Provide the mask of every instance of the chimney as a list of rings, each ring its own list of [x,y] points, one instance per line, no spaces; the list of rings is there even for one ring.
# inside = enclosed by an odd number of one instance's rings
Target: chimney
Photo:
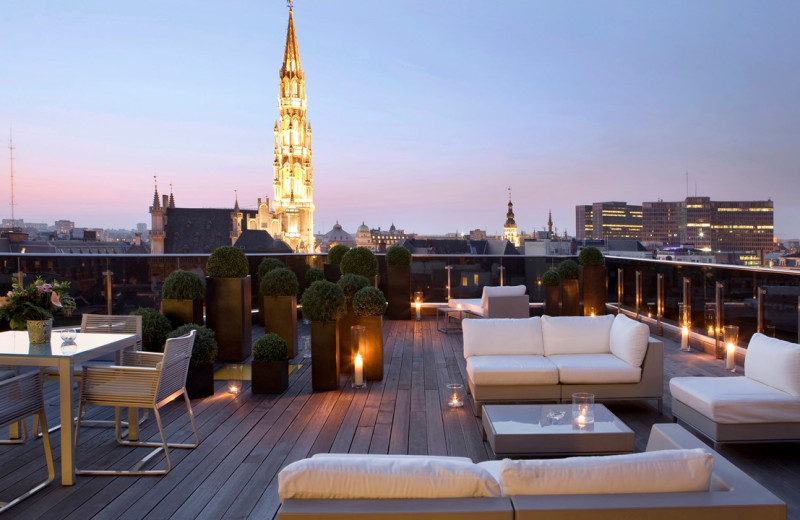
[[[165,194],[166,195],[162,195],[162,207],[167,208],[169,205],[169,196]]]
[[[141,246],[141,242],[142,234],[140,233],[135,233],[134,244],[136,246]]]

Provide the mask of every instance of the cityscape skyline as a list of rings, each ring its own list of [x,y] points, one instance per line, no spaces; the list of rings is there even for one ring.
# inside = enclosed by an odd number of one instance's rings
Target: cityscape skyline
[[[717,200],[773,199],[776,237],[800,237],[800,209],[795,201],[800,113],[795,97],[800,88],[800,37],[792,27],[800,6],[791,2],[674,2],[668,6],[630,2],[505,2],[500,9],[480,2],[330,3],[306,0],[295,3],[295,21],[314,131],[315,232],[328,232],[338,220],[351,234],[362,221],[375,228],[392,225],[419,234],[441,234],[482,229],[501,236],[510,185],[518,229],[529,233],[545,227],[549,209],[559,233],[575,234],[575,205],[604,201],[678,201],[696,193]],[[255,207],[257,197],[272,197],[273,122],[277,119],[278,76],[285,40],[286,3],[255,4],[244,1],[228,5],[144,2],[131,5],[37,3],[0,7],[3,40],[0,127],[13,128],[16,217],[31,221],[73,220],[82,227],[128,228],[147,221],[155,174],[162,194],[173,188],[178,206],[232,207],[237,192],[241,207]],[[3,219],[12,216],[7,195]]]

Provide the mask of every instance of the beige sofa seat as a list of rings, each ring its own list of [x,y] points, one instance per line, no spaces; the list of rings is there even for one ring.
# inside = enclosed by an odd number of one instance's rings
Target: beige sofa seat
[[[610,354],[584,354],[554,355],[546,357],[557,367],[560,382],[566,384],[600,384],[623,383],[638,383],[641,379],[641,368],[633,366],[609,353]]]
[[[489,355],[487,356],[475,356],[468,358],[466,364],[468,379],[477,385],[557,385],[559,381],[559,371],[556,365],[549,359],[542,356],[530,355]]]

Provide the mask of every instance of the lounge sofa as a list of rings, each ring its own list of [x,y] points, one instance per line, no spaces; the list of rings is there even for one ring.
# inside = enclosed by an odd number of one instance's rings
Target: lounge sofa
[[[280,520],[366,518],[381,520],[407,518],[515,520],[538,519],[599,519],[646,518],[656,520],[725,518],[772,520],[786,519],[786,504],[676,423],[653,425],[646,452],[630,455],[518,461],[508,459],[477,463],[458,457],[433,457],[398,455],[368,455],[332,454],[318,455],[289,464],[279,474]]]
[[[530,316],[530,301],[524,284],[515,286],[483,287],[482,298],[468,299],[448,299],[448,306],[452,308],[459,308],[477,317],[486,318],[526,318]]]
[[[653,399],[661,412],[663,393],[663,343],[649,336],[649,327],[623,315],[592,317],[536,317],[514,320],[503,319],[463,320],[463,352],[466,359],[468,390],[472,395],[475,415],[480,417],[482,404],[543,401],[568,402],[574,392],[591,392],[598,399]]]
[[[800,345],[773,338],[757,333],[752,336],[746,351],[743,376],[733,377],[677,377],[670,380],[673,420],[684,422],[713,441],[715,446],[728,442],[785,441],[800,439]]]

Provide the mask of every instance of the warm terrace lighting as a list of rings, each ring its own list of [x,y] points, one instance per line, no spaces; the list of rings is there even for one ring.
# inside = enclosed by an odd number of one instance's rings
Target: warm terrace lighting
[[[416,320],[419,321],[421,320],[421,302],[417,301],[415,303],[416,316]]]
[[[361,387],[364,383],[363,364],[363,360],[359,351],[355,356],[354,363],[354,385],[357,387]]]
[[[458,408],[463,406],[463,385],[458,383],[447,384],[448,397],[449,395],[447,405],[452,408]]]
[[[738,343],[739,327],[735,325],[727,325],[723,327],[724,340],[727,352],[726,361],[726,369],[733,371],[735,371],[735,357],[736,347]]]
[[[228,379],[228,391],[235,395],[241,392],[242,386],[242,382],[243,366],[239,364],[228,365],[229,376]]]
[[[689,336],[689,327],[685,325],[683,325],[681,331],[681,350],[685,351],[689,350],[688,342]]]

